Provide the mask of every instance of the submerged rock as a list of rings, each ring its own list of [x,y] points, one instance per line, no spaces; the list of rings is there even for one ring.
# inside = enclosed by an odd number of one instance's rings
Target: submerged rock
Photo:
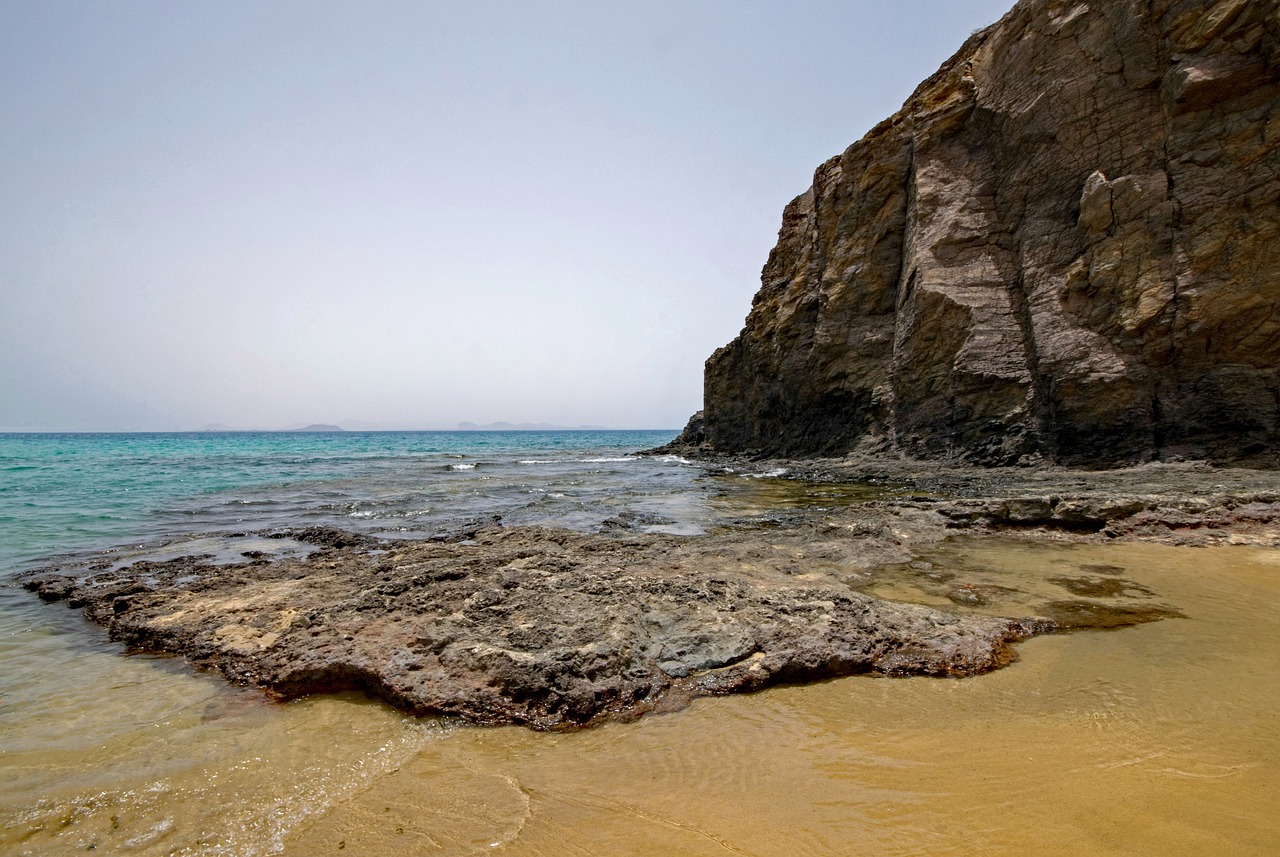
[[[1045,605],[1045,611],[1059,627],[1069,630],[1108,630],[1126,627],[1141,623],[1171,618],[1186,618],[1179,610],[1156,605],[1127,605],[1105,604],[1087,601],[1057,601]]]
[[[742,334],[707,360],[704,407],[676,446],[775,456],[885,452],[990,464],[1045,461],[1096,466],[1184,456],[1274,466],[1280,443],[1280,27],[1274,2],[1175,0],[1128,2],[1023,0],[997,24],[977,33],[890,118],[815,172],[812,187],[790,204]]]

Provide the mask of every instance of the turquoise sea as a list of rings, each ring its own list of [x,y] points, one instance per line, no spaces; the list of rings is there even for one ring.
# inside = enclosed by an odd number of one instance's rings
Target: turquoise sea
[[[52,554],[197,532],[222,532],[320,524],[390,535],[428,535],[478,517],[501,515],[506,523],[542,522],[587,529],[624,510],[648,515],[652,520],[680,517],[663,513],[702,471],[673,457],[643,458],[632,453],[670,441],[675,431],[482,431],[474,432],[233,432],[106,434],[0,434],[0,574],[6,575]]]

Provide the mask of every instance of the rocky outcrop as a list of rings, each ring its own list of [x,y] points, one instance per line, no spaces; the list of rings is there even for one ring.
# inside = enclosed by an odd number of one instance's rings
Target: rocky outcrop
[[[889,483],[877,500],[758,512],[696,537],[627,532],[622,517],[595,535],[545,528],[480,525],[427,541],[385,541],[321,526],[269,534],[283,537],[278,551],[250,550],[228,565],[238,533],[217,555],[179,556],[184,546],[217,544],[217,534],[89,554],[20,576],[21,583],[47,601],[64,603],[106,627],[111,637],[138,649],[168,652],[284,698],[315,692],[358,689],[415,713],[455,715],[476,722],[567,728],[679,708],[694,698],[852,674],[965,676],[1001,667],[1015,658],[1013,643],[1031,634],[1113,628],[1181,616],[1179,609],[1113,565],[1036,562],[1014,576],[937,550],[960,535],[1081,543],[1147,542],[1168,545],[1280,545],[1280,495],[1271,472],[1156,463],[1120,470],[945,467],[939,463],[879,460],[878,471],[851,469],[850,461],[825,462],[810,478]],[[921,598],[946,609],[889,601],[883,596]]]
[[[889,602],[854,590],[836,573],[849,567],[838,560],[877,556],[876,540],[825,539],[814,545],[812,529],[779,536],[690,539],[653,536],[622,539],[535,528],[492,528],[461,541],[404,543],[371,552],[358,546],[357,536],[306,557],[218,566],[199,556],[121,565],[120,557],[32,573],[23,583],[47,601],[63,601],[110,629],[111,636],[135,647],[174,653],[286,698],[312,692],[359,689],[419,715],[454,715],[480,723],[519,723],[539,728],[577,726],[681,707],[694,697],[759,689],[774,684],[862,673],[963,676],[995,669],[1015,659],[1011,644],[1031,634],[1074,627],[1048,618],[1020,620],[948,613],[922,606]],[[805,553],[821,558],[820,568],[798,568]],[[1150,621],[1170,614],[1158,609],[1125,622]]]
[[[1280,437],[1280,11],[1275,0],[1024,0],[994,26],[975,34],[896,114],[816,171],[812,187],[790,204],[742,334],[707,360],[703,419],[686,441],[721,451],[792,456],[878,450],[991,465],[1038,458],[1066,464],[1107,465],[1182,456],[1274,466]]]

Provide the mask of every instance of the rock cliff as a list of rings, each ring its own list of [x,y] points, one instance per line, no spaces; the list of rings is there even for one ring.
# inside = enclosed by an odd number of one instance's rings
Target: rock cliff
[[[1035,458],[1068,464],[1105,465],[1182,456],[1274,466],[1280,441],[1280,5],[1275,0],[1023,0],[998,23],[977,33],[890,118],[817,170],[811,188],[789,204],[742,334],[706,361],[705,408],[681,439],[719,451],[789,456],[868,451],[1000,465]]]

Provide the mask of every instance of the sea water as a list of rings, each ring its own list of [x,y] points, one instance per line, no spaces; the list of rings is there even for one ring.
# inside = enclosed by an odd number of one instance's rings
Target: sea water
[[[1120,630],[1036,638],[1019,645],[1020,661],[993,674],[961,680],[852,678],[738,697],[700,700],[684,711],[567,735],[412,718],[356,695],[314,696],[279,705],[170,658],[126,654],[75,612],[0,586],[0,853],[19,855],[106,853],[161,855],[371,854],[666,855],[1272,854],[1280,850],[1280,724],[1274,709],[1280,694],[1280,550],[1238,547],[1184,549],[1145,545],[1070,545],[992,538],[951,540],[920,556],[934,567],[981,574],[1023,589],[1104,566],[1157,593],[1187,617]],[[321,523],[406,539],[491,520],[596,529],[611,520],[630,529],[688,532],[794,505],[847,505],[877,494],[859,486],[805,486],[752,475],[715,474],[687,461],[633,456],[673,436],[669,433],[0,436],[0,546],[5,574],[55,553],[204,533],[207,544],[235,534]]]
[[[642,459],[633,453],[671,440],[672,431],[427,432],[91,434],[0,434],[0,569],[9,570],[53,553],[132,540],[151,540],[186,532],[223,531],[323,524],[382,534],[416,535],[499,514],[508,523],[540,522],[588,527],[622,510],[646,512],[654,519],[665,516],[700,470],[672,456]],[[677,510],[673,516],[688,524],[688,516]]]

